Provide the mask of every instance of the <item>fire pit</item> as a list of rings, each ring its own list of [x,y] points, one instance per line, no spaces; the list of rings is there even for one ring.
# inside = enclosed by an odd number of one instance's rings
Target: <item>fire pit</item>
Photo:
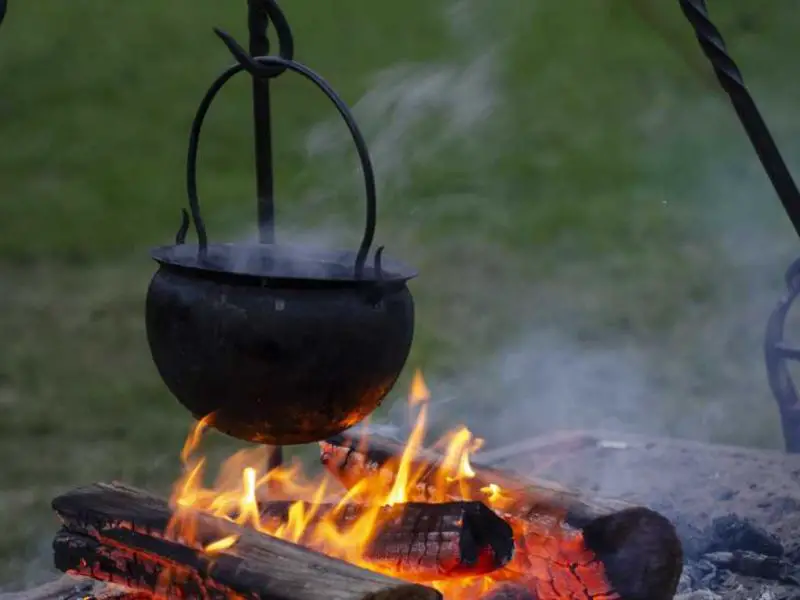
[[[681,598],[746,600],[751,599],[775,600],[800,598],[800,549],[796,533],[800,527],[800,456],[777,451],[752,449],[605,431],[559,432],[520,442],[482,455],[499,469],[518,470],[522,475],[552,478],[563,485],[648,506],[665,515],[675,524],[684,549],[684,567],[678,590]]]
[[[683,568],[677,588],[679,600],[788,600],[800,597],[800,556],[795,532],[800,528],[800,457],[784,453],[600,431],[572,431],[523,440],[502,448],[466,453],[471,478],[452,468],[453,486],[477,488],[479,499],[505,521],[514,524],[512,498],[525,498],[517,514],[528,518],[529,546],[518,544],[512,561],[472,582],[492,583],[484,598],[532,598],[534,594],[508,573],[525,556],[528,581],[538,578],[545,590],[549,576],[578,572],[585,580],[602,573],[598,568],[579,569],[579,558],[593,556],[575,551],[596,515],[620,513],[632,506],[649,506],[673,521],[683,547]],[[198,511],[198,537],[208,545],[232,535],[250,536],[251,527],[236,528],[241,505],[246,487],[243,473],[249,463],[258,471],[256,500],[260,510],[259,528],[270,532],[286,523],[279,535],[309,546],[312,529],[299,530],[287,525],[305,520],[312,526],[323,521],[332,509],[327,494],[336,489],[331,481],[326,492],[294,509],[276,498],[274,491],[282,482],[304,484],[295,471],[268,476],[263,473],[263,457],[255,451],[249,456],[240,455],[228,463],[232,481],[217,488],[185,487],[186,478],[175,488],[175,497],[194,495],[195,506],[207,506],[217,499],[214,510]],[[84,486],[60,497],[53,503],[67,524],[56,540],[62,554],[66,543],[90,562],[100,547],[75,547],[77,508],[109,544],[117,538],[116,568],[122,569],[132,557],[118,549],[136,544],[161,552],[164,547],[149,539],[170,521],[162,516],[160,525],[138,508],[169,510],[169,503],[123,485]],[[392,482],[403,460],[395,453],[414,441],[348,435],[320,445],[330,475],[352,487],[353,481]],[[88,586],[85,580],[64,581],[57,596],[50,586],[26,599],[84,598],[96,593],[99,598],[153,598],[150,592],[123,586],[127,571],[109,587]],[[414,472],[437,456],[440,464],[465,465],[461,448],[473,448],[475,443],[457,429],[436,452],[419,448],[407,459]],[[342,572],[344,562],[314,563],[292,551],[283,564],[314,565],[312,582],[325,580],[316,567],[330,569],[355,589],[363,589],[365,576],[359,569]],[[469,579],[429,581],[412,592],[422,594],[432,586],[445,590],[445,598],[453,598],[453,588]],[[339,515],[339,523],[356,523],[355,505],[362,504],[354,492]],[[219,546],[206,555],[194,550],[207,565],[231,560]],[[401,538],[398,518],[390,518],[380,523],[388,535]],[[120,499],[117,530],[106,521],[115,498]],[[407,584],[391,577],[372,581],[398,589]],[[419,479],[410,477],[411,493],[425,499]],[[153,556],[140,551],[137,556],[142,569],[153,564]],[[549,594],[541,598],[587,598],[579,593]],[[188,453],[187,476],[202,458]],[[223,522],[207,517],[225,509],[232,515]],[[139,535],[132,535],[129,521],[138,513]],[[443,540],[430,530],[425,537],[432,545]],[[186,559],[186,554],[173,555],[172,569]],[[430,468],[428,481],[447,479]],[[428,499],[434,498],[438,488],[424,485]],[[183,524],[193,524],[186,505]],[[452,534],[452,519],[440,530]],[[591,497],[571,490],[591,490]],[[605,578],[593,581],[603,590]],[[408,568],[409,564],[398,561],[398,569]],[[241,540],[226,550],[234,553]],[[637,579],[628,569],[628,581]],[[98,568],[92,576],[104,577]],[[330,591],[330,581],[320,585]],[[310,515],[312,505],[321,509]],[[210,576],[220,574],[211,567]]]
[[[456,429],[428,450],[421,447],[427,411],[423,381],[418,377],[411,400],[418,413],[416,425],[406,441],[351,433],[320,442],[322,476],[307,479],[296,464],[267,470],[263,448],[242,452],[227,460],[213,488],[203,485],[205,461],[196,451],[206,425],[202,420],[189,436],[183,454],[185,471],[169,501],[120,484],[97,484],[78,488],[55,499],[52,505],[64,524],[54,541],[55,565],[63,571],[123,585],[132,591],[163,597],[240,597],[295,600],[405,598],[463,600],[498,600],[511,597],[542,600],[601,599],[672,599],[682,570],[682,549],[674,526],[658,512],[629,502],[585,498],[557,485],[480,465],[470,459],[480,445],[465,428]]]

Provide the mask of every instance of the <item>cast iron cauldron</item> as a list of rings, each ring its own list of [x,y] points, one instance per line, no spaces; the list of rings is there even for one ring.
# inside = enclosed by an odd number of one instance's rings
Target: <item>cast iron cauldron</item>
[[[367,262],[375,228],[376,196],[373,171],[363,138],[347,107],[321,78],[304,66],[284,57],[250,57],[224,33],[218,32],[239,61],[216,80],[201,104],[191,131],[187,175],[190,211],[199,244],[184,244],[189,222],[186,212],[175,245],[156,248],[151,254],[160,265],[150,284],[146,302],[146,330],[153,358],[163,380],[180,402],[198,419],[212,414],[210,425],[236,438],[275,445],[308,443],[335,435],[361,421],[377,407],[394,384],[407,359],[413,336],[414,304],[406,282],[416,274],[400,263],[381,258],[382,248]],[[272,77],[280,70],[290,70],[310,80],[332,100],[350,130],[358,152],[366,185],[367,215],[365,231],[358,252],[330,252],[270,244],[209,244],[200,212],[196,186],[196,166],[200,129],[211,103],[226,81],[244,69],[256,77]]]

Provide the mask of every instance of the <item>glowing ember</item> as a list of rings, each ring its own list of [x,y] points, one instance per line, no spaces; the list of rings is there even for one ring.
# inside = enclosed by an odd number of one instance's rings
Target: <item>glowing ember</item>
[[[190,543],[194,541],[195,532],[189,508],[201,510],[291,542],[296,543],[371,570],[417,582],[413,574],[392,572],[386,565],[372,564],[366,557],[366,551],[379,530],[384,507],[400,503],[420,501],[438,503],[459,500],[479,500],[500,514],[513,501],[498,485],[472,482],[476,475],[469,458],[483,444],[464,426],[449,433],[434,446],[442,455],[434,473],[420,467],[415,459],[422,450],[430,393],[421,374],[417,373],[413,379],[409,401],[415,424],[408,438],[401,456],[375,469],[358,468],[343,492],[340,478],[334,478],[327,472],[315,478],[306,477],[298,463],[265,472],[269,449],[261,447],[236,453],[224,463],[214,485],[204,488],[203,479],[206,461],[195,453],[211,418],[200,421],[188,436],[181,455],[184,467],[183,475],[175,485],[171,502],[175,512],[169,532]],[[532,591],[538,593],[536,578],[545,566],[541,553],[520,552],[508,566],[486,575],[456,578],[445,574],[432,584],[449,600],[471,600],[479,598],[500,582],[511,580],[528,585]],[[558,552],[565,552],[564,565],[572,554],[580,553],[580,540],[562,540],[549,533],[550,526],[522,522],[503,515],[512,525],[520,547],[535,539],[538,545],[543,539],[553,547],[546,551],[559,561]],[[259,516],[258,500],[287,500],[291,502],[286,520],[280,522]],[[228,536],[205,546],[205,552],[236,551],[237,536]],[[357,503],[363,508],[353,520],[340,518],[346,506]],[[317,514],[320,505],[335,506],[323,514]],[[362,453],[353,453],[353,461],[366,461]]]

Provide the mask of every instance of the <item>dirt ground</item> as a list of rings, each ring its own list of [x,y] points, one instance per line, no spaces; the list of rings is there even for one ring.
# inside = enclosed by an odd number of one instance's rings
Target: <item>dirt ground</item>
[[[480,461],[526,474],[550,479],[593,495],[619,498],[648,506],[661,512],[678,524],[704,530],[714,518],[732,513],[750,520],[778,537],[784,546],[786,558],[795,564],[800,563],[800,455],[788,455],[784,453],[614,433],[589,431],[585,432],[564,432],[484,453]],[[727,598],[757,598],[766,590],[772,591],[775,598],[800,598],[800,587],[777,585],[770,581],[737,576],[715,591]]]

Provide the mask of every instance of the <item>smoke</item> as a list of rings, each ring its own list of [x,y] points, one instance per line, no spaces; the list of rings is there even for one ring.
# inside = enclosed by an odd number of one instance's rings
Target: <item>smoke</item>
[[[632,118],[653,147],[663,147],[663,153],[652,153],[653,164],[690,150],[698,166],[692,178],[678,171],[675,176],[692,182],[666,191],[654,183],[643,183],[641,202],[664,204],[664,216],[681,223],[680,238],[652,240],[629,256],[564,257],[557,273],[532,275],[529,282],[511,282],[508,273],[523,272],[516,258],[491,240],[472,235],[469,224],[421,247],[411,225],[392,232],[392,240],[418,264],[447,265],[447,281],[428,283],[423,295],[447,308],[422,312],[418,328],[437,328],[437,320],[458,324],[458,338],[448,346],[486,346],[496,319],[486,318],[487,313],[517,313],[509,339],[478,360],[465,360],[460,368],[449,363],[443,374],[426,376],[434,393],[430,419],[434,434],[463,422],[492,446],[564,428],[596,428],[692,438],[706,441],[774,447],[781,447],[776,408],[767,385],[762,350],[765,322],[782,292],[782,274],[796,251],[783,213],[729,106],[718,97],[691,100],[676,95],[675,89],[656,89],[649,109]],[[428,198],[423,212],[416,207],[400,214],[418,221],[458,219],[494,197],[485,197],[505,185],[490,172],[500,155],[492,135],[507,107],[501,66],[510,38],[487,30],[486,9],[477,0],[458,0],[447,7],[449,31],[461,49],[445,61],[393,64],[374,75],[368,90],[352,107],[366,136],[378,177],[382,209],[397,210],[423,168],[455,153],[473,177],[465,187],[473,191]],[[314,198],[334,196],[345,191],[353,166],[343,168],[342,153],[352,143],[339,122],[326,120],[310,130],[304,146],[316,169],[319,159],[331,161],[338,176],[326,179],[326,188],[308,191]],[[376,422],[401,436],[409,430],[403,389],[392,391],[393,406]],[[774,100],[769,104],[773,120],[786,128],[791,107]],[[499,207],[488,216],[498,232],[514,218],[511,209]],[[642,268],[639,258],[649,253],[666,255],[655,267]],[[711,140],[692,140],[699,122]],[[431,258],[438,253],[452,260]]]
[[[635,347],[593,348],[574,342],[562,331],[541,329],[527,334],[520,342],[497,353],[484,366],[453,380],[433,383],[432,429],[452,427],[454,420],[463,420],[474,431],[494,445],[558,429],[580,426],[610,429],[625,429],[626,423],[639,418],[640,407],[649,404],[645,362]],[[393,407],[391,422],[402,422],[404,408],[398,404]],[[466,412],[460,409],[465,404],[471,408]]]
[[[460,329],[450,346],[492,346],[496,320],[486,314],[506,312],[517,315],[505,342],[482,357],[426,375],[432,388],[431,427],[437,433],[462,421],[492,445],[564,428],[598,428],[748,445],[781,447],[776,408],[767,385],[762,350],[765,323],[782,291],[782,274],[796,251],[785,217],[728,104],[719,97],[684,98],[673,88],[654,88],[650,106],[632,119],[653,148],[664,148],[650,155],[654,168],[668,156],[692,152],[697,172],[691,177],[676,169],[676,177],[687,181],[666,191],[653,182],[642,183],[641,202],[664,204],[664,215],[681,223],[679,238],[649,240],[631,256],[564,257],[556,273],[534,274],[528,282],[511,281],[524,259],[509,253],[492,240],[473,235],[468,221],[448,230],[448,235],[418,243],[422,221],[465,220],[506,184],[492,174],[492,167],[502,156],[495,137],[507,107],[503,67],[512,34],[497,35],[488,16],[490,7],[476,0],[458,0],[446,6],[445,17],[456,51],[435,62],[391,64],[371,77],[367,91],[351,107],[366,138],[377,175],[381,214],[390,213],[391,243],[426,273],[425,265],[448,269],[447,281],[419,282],[424,298],[446,308],[423,308],[417,328],[436,328],[441,320]],[[323,186],[310,181],[300,205],[330,206],[330,197],[352,195],[352,141],[338,118],[323,121],[309,130],[303,145],[314,170],[327,163]],[[455,154],[471,177],[460,191],[426,198],[424,208],[405,201],[416,179]],[[309,232],[281,231],[281,240],[321,247],[341,247],[350,230],[335,214]],[[409,429],[403,389],[395,389],[387,413],[374,419],[400,435]],[[789,104],[771,98],[770,119],[785,129],[791,125]],[[480,216],[492,220],[491,229],[501,231],[515,218],[509,206]],[[652,268],[638,254],[665,254]],[[534,19],[534,2],[517,18]],[[694,139],[697,125],[703,123],[705,140]]]
[[[675,258],[654,273],[641,272],[615,280],[613,260],[603,256],[591,263],[567,261],[560,274],[537,282],[538,290],[528,292],[526,300],[549,318],[528,320],[511,343],[458,375],[428,381],[434,393],[429,422],[434,432],[441,432],[462,421],[493,447],[562,429],[597,429],[685,438],[744,446],[783,447],[776,404],[768,388],[763,352],[765,322],[783,293],[783,272],[796,257],[797,245],[787,220],[752,151],[743,145],[740,153],[710,163],[687,202],[705,202]],[[403,403],[398,401],[387,417],[401,437],[409,430]],[[614,305],[628,307],[614,313]],[[610,332],[607,320],[615,321]]]
[[[392,186],[396,192],[409,183],[410,171],[416,165],[426,163],[455,142],[470,142],[469,132],[484,124],[488,115],[492,114],[498,102],[491,66],[493,59],[491,51],[464,64],[398,64],[384,69],[375,76],[370,91],[355,104],[353,109],[369,140],[370,151],[379,176],[380,188]],[[307,150],[310,156],[330,155],[341,150],[346,140],[341,139],[338,124],[325,122],[313,129],[307,139]],[[420,130],[436,122],[436,129],[421,137]]]
[[[415,167],[428,164],[447,151],[455,149],[465,154],[484,154],[482,131],[491,124],[490,118],[500,110],[502,101],[498,79],[498,57],[504,40],[486,40],[487,33],[478,27],[483,10],[476,0],[457,0],[447,8],[446,14],[451,36],[465,48],[447,61],[414,63],[402,61],[382,69],[372,77],[368,90],[351,108],[367,140],[377,179],[377,186],[383,203],[397,197],[410,183]],[[306,137],[306,152],[312,161],[339,157],[353,143],[337,118],[317,124]],[[334,189],[326,190],[329,196],[337,191],[334,178]],[[338,183],[344,186],[344,178],[338,177]],[[335,169],[341,169],[341,163],[336,163]]]
[[[593,261],[565,259],[560,273],[535,281],[536,289],[527,289],[525,301],[547,318],[522,316],[512,341],[461,372],[428,381],[435,393],[429,423],[434,432],[441,432],[462,421],[494,447],[519,439],[562,429],[592,428],[677,437],[746,446],[783,448],[776,404],[767,384],[763,354],[764,330],[769,316],[783,292],[783,272],[796,256],[797,245],[789,223],[756,157],[728,106],[715,97],[712,111],[720,137],[712,152],[698,149],[699,174],[670,211],[691,215],[682,218],[683,236],[675,240],[675,247],[661,250],[673,257],[649,272],[630,267],[637,259],[620,258],[620,276],[613,256],[599,256]],[[395,391],[398,401],[386,417],[400,436],[409,430],[401,390]],[[772,101],[773,121],[783,124],[793,107]],[[788,143],[782,148],[789,164],[799,153]],[[707,117],[705,106],[697,106],[698,119]],[[657,199],[663,192],[658,189],[644,192]],[[669,140],[654,139],[653,143],[671,144]]]

